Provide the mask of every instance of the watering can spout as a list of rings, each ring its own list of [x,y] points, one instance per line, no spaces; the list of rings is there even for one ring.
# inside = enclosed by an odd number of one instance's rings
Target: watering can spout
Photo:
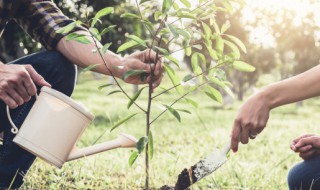
[[[94,145],[92,146],[79,149],[78,149],[75,147],[71,152],[67,160],[69,161],[88,156],[98,153],[117,148],[129,148],[136,147],[137,139],[134,137],[130,135],[126,134],[119,134],[118,138],[110,141],[99,144]]]

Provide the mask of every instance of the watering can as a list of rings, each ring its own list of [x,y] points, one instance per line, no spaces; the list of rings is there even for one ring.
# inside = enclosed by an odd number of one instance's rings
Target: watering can
[[[12,141],[21,147],[38,157],[59,168],[67,161],[73,160],[119,147],[135,147],[137,140],[135,137],[125,134],[121,134],[115,139],[110,141],[79,149],[76,147],[76,143],[85,129],[95,117],[86,107],[74,101],[69,97],[53,89],[46,87],[42,87],[41,91],[29,113],[19,130],[11,119],[9,107],[7,105],[7,115],[12,127],[11,133],[17,134]]]

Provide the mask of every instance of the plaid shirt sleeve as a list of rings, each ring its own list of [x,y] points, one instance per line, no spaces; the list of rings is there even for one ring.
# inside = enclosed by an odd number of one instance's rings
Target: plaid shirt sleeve
[[[31,37],[41,43],[45,47],[50,50],[55,49],[60,39],[68,34],[63,34],[57,33],[57,30],[69,24],[74,21],[70,19],[61,12],[51,0],[24,0],[24,3],[21,4],[15,12],[14,19]],[[86,30],[81,27],[76,27],[68,33],[80,30]]]

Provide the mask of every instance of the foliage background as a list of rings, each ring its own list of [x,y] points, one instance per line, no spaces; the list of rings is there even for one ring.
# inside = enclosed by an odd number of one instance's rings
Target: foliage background
[[[246,92],[251,93],[253,89],[262,85],[298,74],[318,64],[320,56],[319,33],[320,29],[319,14],[315,11],[319,6],[318,0],[296,0],[293,4],[301,3],[301,8],[290,6],[290,1],[279,2],[271,1],[270,5],[263,6],[263,2],[261,2],[262,6],[251,0],[245,0],[246,4],[242,7],[236,7],[235,11],[232,15],[219,12],[216,16],[216,20],[220,26],[225,23],[230,23],[231,27],[227,33],[238,37],[247,45],[248,52],[242,60],[246,62],[252,64],[258,69],[253,73],[243,73],[232,71],[228,74],[231,81],[234,85],[233,91],[238,95],[238,99],[242,101]],[[133,33],[143,37],[145,30],[141,24],[134,19],[126,18],[120,18],[120,15],[125,12],[136,12],[134,1],[126,0],[94,1],[83,0],[56,0],[54,1],[63,12],[71,18],[76,19],[85,18],[86,11],[90,11],[90,15],[94,15],[101,7],[112,6],[116,8],[115,13],[108,16],[104,21],[100,28],[115,24],[119,26],[116,31],[109,33],[103,37],[102,43],[113,42],[110,50],[115,51],[125,40],[125,35],[129,33]],[[35,42],[18,27],[14,22],[10,22],[6,29],[0,42],[0,61],[4,62],[8,62],[24,55],[32,53],[41,50],[41,45]],[[190,65],[190,58],[185,57],[184,62]],[[123,53],[131,53],[132,49]],[[264,74],[270,74],[274,75],[272,77]],[[267,78],[272,81],[263,81]],[[309,8],[304,8],[306,4]]]

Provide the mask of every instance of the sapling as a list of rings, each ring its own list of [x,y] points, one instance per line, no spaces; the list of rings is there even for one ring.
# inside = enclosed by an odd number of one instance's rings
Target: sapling
[[[78,34],[69,34],[66,40],[75,40],[81,43],[87,44],[94,43],[95,47],[92,51],[100,56],[106,68],[114,79],[118,89],[109,93],[110,94],[122,92],[128,99],[127,109],[130,109],[133,105],[137,107],[140,112],[133,113],[118,121],[115,125],[111,127],[111,131],[115,129],[140,113],[145,114],[145,136],[140,138],[137,144],[137,150],[132,153],[129,159],[129,164],[132,165],[144,151],[145,155],[145,189],[149,190],[149,162],[153,155],[154,148],[152,130],[153,125],[164,113],[169,112],[180,122],[181,118],[180,112],[192,114],[190,110],[179,109],[174,106],[181,101],[186,101],[196,108],[199,104],[188,97],[194,91],[201,92],[205,94],[215,101],[222,103],[223,99],[219,90],[223,90],[228,94],[232,96],[231,85],[228,81],[225,74],[224,69],[235,69],[246,72],[251,72],[256,69],[248,64],[240,60],[241,51],[246,53],[245,45],[237,38],[226,33],[231,24],[226,23],[219,27],[215,19],[216,12],[220,11],[228,13],[233,12],[233,5],[240,3],[239,0],[200,0],[196,3],[189,0],[134,0],[138,13],[124,13],[119,17],[126,18],[135,19],[143,24],[147,32],[145,36],[138,36],[133,33],[126,36],[128,40],[118,48],[117,53],[122,53],[131,48],[144,48],[148,50],[150,55],[151,51],[157,52],[155,60],[149,60],[149,64],[158,64],[159,60],[163,61],[166,76],[170,79],[172,86],[152,93],[152,86],[154,73],[154,69],[151,67],[151,79],[148,85],[142,87],[132,96],[127,93],[112,72],[113,69],[122,69],[121,67],[115,68],[109,68],[103,55],[107,52],[112,43],[105,44],[99,48],[97,41],[101,40],[101,36],[117,27],[113,25],[99,31],[99,24],[104,16],[114,13],[114,7],[107,7],[97,12],[94,17],[85,21],[76,21],[58,31],[65,34],[78,25],[84,26],[88,29],[90,36]],[[182,78],[175,72],[181,69],[182,64],[174,54],[179,51],[183,51],[185,55],[191,58],[191,65],[192,71]],[[165,96],[168,92],[175,93],[177,97],[174,101],[168,104],[161,102],[163,109],[159,114],[153,115],[154,101],[160,96]],[[141,80],[145,80],[147,75],[144,70],[129,70],[121,77],[125,80],[129,77],[140,75]],[[144,90],[148,90],[146,106],[142,106],[136,102]],[[95,64],[85,69],[92,70],[98,64]],[[99,89],[106,88],[111,85],[106,84],[99,87]]]

